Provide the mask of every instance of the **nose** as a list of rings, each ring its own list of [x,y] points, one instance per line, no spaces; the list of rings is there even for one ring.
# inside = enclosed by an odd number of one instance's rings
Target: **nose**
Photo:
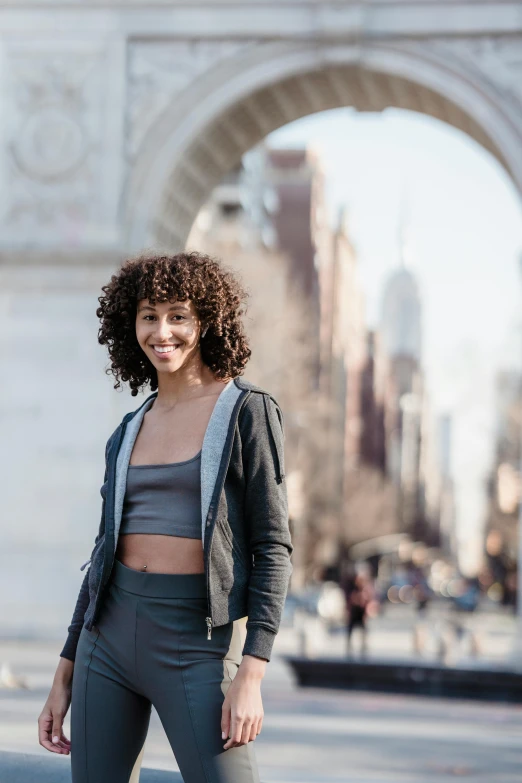
[[[157,323],[157,327],[154,332],[155,338],[161,341],[166,341],[170,339],[172,332],[171,326],[168,323],[166,319],[160,319]]]

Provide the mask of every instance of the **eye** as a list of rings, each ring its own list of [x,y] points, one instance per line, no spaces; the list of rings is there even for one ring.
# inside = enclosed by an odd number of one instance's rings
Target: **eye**
[[[155,316],[150,314],[143,316],[143,320],[146,320],[150,318],[155,318]],[[185,316],[184,316],[180,314],[177,314],[172,317],[174,318],[178,318],[185,319]]]

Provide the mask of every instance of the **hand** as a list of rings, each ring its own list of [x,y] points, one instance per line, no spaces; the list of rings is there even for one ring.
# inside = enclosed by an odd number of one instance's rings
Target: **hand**
[[[70,751],[70,741],[63,732],[63,721],[70,705],[72,686],[72,674],[74,663],[61,658],[49,696],[38,719],[38,732],[39,744],[51,752],[68,755]]]
[[[228,738],[223,749],[245,745],[250,741],[254,740],[261,730],[264,713],[261,696],[261,683],[267,661],[253,656],[245,655],[232,682],[227,691],[222,708],[221,726],[223,739]]]

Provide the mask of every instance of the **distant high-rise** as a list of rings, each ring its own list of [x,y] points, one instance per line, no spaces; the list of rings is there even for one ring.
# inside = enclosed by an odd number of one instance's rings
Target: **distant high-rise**
[[[381,323],[380,330],[385,350],[390,358],[403,357],[408,357],[420,363],[422,352],[422,316],[420,296],[416,279],[406,261],[407,249],[404,230],[400,233],[400,266],[391,274],[385,287],[382,304]]]
[[[393,391],[389,403],[395,419],[393,428],[387,432],[386,453],[387,473],[400,490],[400,506],[399,513],[401,530],[417,537],[423,537],[425,531],[424,502],[420,466],[422,448],[424,379],[421,366],[422,348],[421,316],[422,312],[420,295],[416,279],[409,266],[408,249],[404,228],[401,224],[399,248],[400,252],[400,265],[390,276],[385,287],[382,303],[380,334],[383,349],[388,358],[390,387]]]

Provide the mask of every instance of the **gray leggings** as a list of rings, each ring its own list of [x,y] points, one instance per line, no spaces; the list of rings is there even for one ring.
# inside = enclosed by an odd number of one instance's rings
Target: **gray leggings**
[[[241,641],[237,621],[212,628],[211,641],[207,639],[205,574],[161,574],[136,571],[116,560],[98,622],[91,630],[81,629],[73,675],[71,709],[71,763],[73,783],[137,783],[152,704],[159,715],[185,783],[260,783],[252,742],[225,750],[221,732],[222,702],[241,661]]]

